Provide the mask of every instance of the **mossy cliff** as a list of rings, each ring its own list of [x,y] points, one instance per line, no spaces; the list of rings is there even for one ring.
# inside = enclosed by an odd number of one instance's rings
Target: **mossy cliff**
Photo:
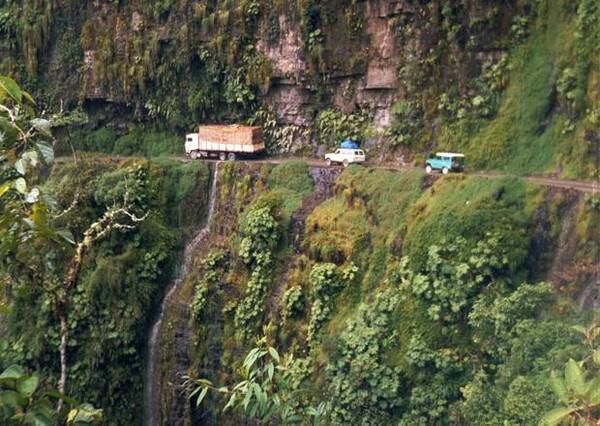
[[[223,412],[219,392],[211,392],[199,407],[189,398],[195,378],[207,378],[220,387],[240,381],[243,359],[261,335],[280,352],[297,386],[294,410],[324,403],[323,424],[502,424],[506,421],[531,425],[556,403],[548,382],[552,370],[561,370],[569,358],[585,359],[591,346],[570,327],[592,325],[599,305],[597,284],[599,196],[532,184],[515,178],[488,179],[465,175],[431,176],[416,170],[392,171],[353,166],[343,170],[312,168],[299,161],[279,164],[226,162],[216,167],[215,205],[209,233],[193,254],[193,265],[165,307],[156,363],[159,424],[241,424],[245,417],[237,411]],[[46,185],[46,192],[55,194],[57,207],[67,212],[60,218],[78,240],[85,229],[125,193],[135,197],[136,207],[152,213],[134,229],[114,233],[89,250],[70,304],[67,393],[105,410],[105,424],[141,424],[144,410],[142,392],[148,338],[162,299],[182,262],[182,247],[206,221],[213,168],[210,163],[139,159],[117,160],[99,159],[57,164]],[[16,363],[41,373],[51,388],[58,374],[58,331],[47,293],[28,274],[43,266],[44,254],[24,251],[32,266],[13,283],[2,276],[7,298],[2,300],[3,342],[0,365]],[[69,261],[59,253],[53,264]]]
[[[89,160],[55,165],[44,190],[54,195],[52,204],[64,212],[58,220],[60,226],[68,227],[77,241],[81,241],[85,230],[127,193],[136,208],[150,211],[145,220],[132,230],[121,229],[93,246],[86,254],[78,282],[72,292],[68,317],[67,392],[80,400],[93,401],[104,409],[107,424],[134,424],[142,419],[142,383],[149,329],[168,285],[179,262],[179,255],[190,234],[201,224],[207,211],[210,171],[208,165],[197,163],[183,164],[172,160],[156,161],[134,159],[125,161]],[[68,262],[69,250],[55,251],[24,245],[19,256],[28,260],[28,266],[15,273],[12,282],[3,271],[1,308],[2,327],[0,339],[5,344],[0,355],[0,364],[3,368],[15,363],[39,372],[45,379],[44,387],[55,389],[59,372],[59,328],[51,306],[53,278],[37,279],[35,274],[52,262],[59,268]]]
[[[9,73],[37,95],[48,111],[78,111],[66,124],[59,140],[90,149],[113,151],[115,139],[142,125],[160,129],[174,138],[170,149],[181,153],[181,135],[203,122],[251,121],[266,126],[270,152],[295,152],[311,155],[347,136],[364,141],[373,157],[391,160],[401,155],[419,165],[426,154],[437,149],[465,150],[473,168],[502,169],[515,172],[543,172],[590,179],[595,177],[598,145],[599,50],[598,4],[594,0],[430,1],[405,0],[331,1],[230,0],[193,2],[184,0],[138,1],[10,1],[0,7],[0,73]],[[151,144],[138,136],[138,145]],[[88,133],[100,129],[102,138]],[[77,126],[83,133],[71,132]]]
[[[597,290],[598,235],[589,227],[599,224],[598,196],[585,196],[574,191],[541,187],[512,178],[490,179],[462,176],[431,178],[420,172],[397,172],[351,167],[336,178],[329,196],[311,204],[313,184],[319,185],[319,175],[300,162],[273,166],[229,163],[220,170],[216,211],[208,245],[198,252],[196,265],[187,278],[179,301],[171,311],[173,327],[165,331],[164,340],[172,343],[185,333],[191,340],[184,345],[162,345],[164,380],[172,382],[163,389],[161,415],[164,424],[239,424],[245,418],[236,412],[221,412],[225,402],[218,392],[211,393],[199,408],[188,398],[193,387],[186,388],[182,376],[207,378],[218,386],[228,386],[241,379],[242,361],[259,336],[266,335],[270,344],[294,359],[288,366],[299,387],[295,408],[326,403],[325,424],[495,424],[510,421],[533,424],[555,404],[548,382],[549,372],[584,350],[585,336],[571,333],[570,325],[590,322],[598,305]],[[185,348],[184,362],[173,367],[172,359]]]

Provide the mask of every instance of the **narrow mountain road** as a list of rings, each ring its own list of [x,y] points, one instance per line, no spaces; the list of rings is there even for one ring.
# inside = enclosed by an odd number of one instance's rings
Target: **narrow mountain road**
[[[546,186],[573,189],[582,192],[597,194],[600,193],[600,182],[594,181],[586,181],[568,180],[549,177],[537,176],[522,176],[496,173],[486,172],[472,172],[468,175],[490,179],[508,177],[514,177]],[[279,164],[288,161],[295,160],[302,161],[312,167],[327,167],[324,161],[296,158],[274,158],[265,160],[253,160],[258,161]],[[394,171],[407,170],[423,170],[423,168],[406,165],[380,164],[371,164],[368,162],[365,164],[369,167]],[[343,167],[341,166],[331,166],[334,167]]]
[[[489,179],[508,177],[514,177],[546,186],[571,189],[582,192],[596,194],[600,193],[600,182],[596,181],[585,181],[569,180],[550,177],[538,176],[515,175],[487,172],[469,172],[468,175]],[[264,159],[252,159],[238,160],[240,161],[264,163],[279,164],[290,161],[300,161],[312,167],[326,168],[328,167],[323,160],[289,157],[273,157]],[[408,165],[401,165],[390,163],[384,163],[378,164],[366,162],[365,165],[372,168],[389,170],[393,171],[408,170],[423,170],[422,168]],[[85,157],[119,162],[132,157],[106,156],[99,156],[97,157]],[[184,162],[193,161],[220,161],[216,159],[193,160],[187,157],[173,157],[172,159]],[[54,160],[58,162],[63,162],[74,161],[69,157],[61,157]],[[332,167],[343,168],[340,164]]]

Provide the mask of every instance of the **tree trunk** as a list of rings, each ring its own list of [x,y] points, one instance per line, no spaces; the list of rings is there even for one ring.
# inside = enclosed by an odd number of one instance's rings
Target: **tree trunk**
[[[60,319],[60,360],[61,370],[59,382],[58,386],[58,390],[61,394],[65,395],[66,388],[67,372],[67,333],[68,335],[66,316],[62,315]],[[59,399],[57,405],[57,412],[61,411],[63,407],[63,399]]]

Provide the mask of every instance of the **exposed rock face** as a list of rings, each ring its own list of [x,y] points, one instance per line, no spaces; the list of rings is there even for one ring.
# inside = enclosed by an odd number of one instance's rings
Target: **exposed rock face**
[[[399,57],[394,38],[394,17],[402,8],[403,2],[385,1],[365,1],[366,22],[363,29],[364,33],[359,44],[361,52],[368,61],[366,66],[362,63],[352,64],[347,55],[341,57],[343,69],[337,71],[330,77],[331,104],[345,113],[350,113],[358,106],[366,106],[374,108],[376,128],[385,128],[389,123],[389,109],[399,93],[398,86],[398,65]],[[311,104],[314,104],[308,82],[307,72],[308,66],[302,33],[296,24],[290,22],[286,15],[279,15],[279,21],[281,36],[274,44],[261,40],[257,44],[257,50],[270,59],[274,69],[272,87],[265,99],[273,108],[281,122],[303,126],[313,119]],[[340,45],[329,49],[334,52],[339,52]],[[331,39],[336,39],[336,34],[331,34]],[[324,41],[326,49],[328,41]]]
[[[288,83],[300,81],[306,68],[306,63],[303,51],[303,39],[302,34],[298,27],[291,23],[286,15],[279,15],[280,37],[276,43],[269,43],[263,37],[257,41],[257,50],[270,59],[274,70],[273,77],[280,80]]]
[[[347,114],[362,110],[371,111],[375,130],[384,130],[392,123],[391,110],[396,101],[411,98],[430,105],[448,87],[457,88],[461,95],[468,95],[466,82],[479,74],[483,62],[495,62],[502,54],[502,46],[496,42],[508,33],[515,10],[508,5],[491,5],[485,0],[452,3],[405,0],[367,0],[360,2],[333,1],[319,6],[310,26],[298,7],[263,8],[251,31],[252,46],[259,55],[268,59],[271,74],[256,95],[276,114],[278,124],[308,127],[323,108],[333,108]],[[162,88],[177,75],[178,81],[186,81],[179,90],[197,85],[204,68],[201,45],[217,44],[221,42],[215,29],[233,21],[236,10],[226,11],[212,5],[198,13],[198,4],[182,2],[176,7],[161,12],[142,10],[133,2],[109,2],[95,1],[88,9],[87,21],[91,24],[93,35],[85,46],[85,67],[84,92],[87,99],[133,104],[132,95],[139,104],[139,94]],[[210,55],[228,56],[224,50],[231,41],[226,41]],[[189,101],[187,91],[179,100],[185,113]],[[212,80],[224,87],[225,78]],[[176,59],[164,53],[178,51]],[[212,25],[204,23],[211,12]],[[136,113],[145,106],[143,102],[136,106]],[[105,37],[112,40],[109,47]]]
[[[441,68],[440,59],[435,53],[440,39],[446,37],[448,20],[454,19],[456,28],[469,26],[465,21],[469,19],[483,19],[490,7],[480,2],[472,2],[452,18],[443,16],[442,5],[433,2],[426,4],[405,0],[368,0],[360,4],[354,28],[346,28],[341,24],[348,19],[348,9],[334,10],[333,24],[323,26],[323,57],[319,59],[325,64],[328,86],[327,107],[333,107],[347,114],[364,107],[373,111],[374,126],[378,131],[387,128],[391,121],[390,111],[393,103],[407,96],[407,86],[416,86],[419,82],[431,80],[432,69]],[[270,59],[274,69],[271,89],[264,99],[276,113],[280,122],[304,126],[318,111],[319,100],[315,99],[310,83],[311,53],[307,48],[298,22],[290,22],[290,18],[283,14],[279,15],[280,37],[270,42],[260,39],[256,50]],[[474,28],[482,43],[482,51],[466,52],[466,35],[459,32],[449,44],[451,61],[443,67],[451,70],[437,76],[450,82],[477,75],[483,62],[497,60],[502,51],[495,49],[484,31]],[[499,16],[495,31],[505,33],[510,22],[512,11],[498,6],[495,11]],[[458,81],[459,89],[465,86]]]

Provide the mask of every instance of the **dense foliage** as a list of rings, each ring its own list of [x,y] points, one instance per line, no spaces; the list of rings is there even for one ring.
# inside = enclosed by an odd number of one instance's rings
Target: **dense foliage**
[[[306,219],[306,238],[298,249],[287,248],[283,241],[262,252],[277,260],[268,275],[270,296],[254,300],[266,308],[255,316],[255,334],[261,320],[272,344],[295,358],[284,367],[298,391],[292,406],[301,413],[318,406],[321,424],[506,424],[537,424],[547,412],[574,415],[584,408],[568,399],[556,400],[551,385],[552,370],[561,371],[570,359],[585,360],[582,384],[597,376],[597,367],[589,360],[588,343],[574,332],[572,326],[597,326],[592,311],[580,311],[552,285],[538,280],[547,256],[529,251],[535,239],[547,238],[557,230],[541,226],[536,211],[556,208],[543,195],[544,191],[513,179],[486,180],[455,176],[444,177],[423,191],[421,175],[349,168],[337,179],[336,194],[311,211]],[[206,393],[213,383],[244,383],[245,375],[239,376],[244,351],[251,351],[249,344],[232,340],[237,329],[205,317],[195,330],[214,340],[216,327],[222,329],[222,341],[211,340],[199,353],[199,377],[208,377],[210,382],[199,381],[198,391],[206,397],[199,408],[214,423],[239,423],[238,415],[217,414],[223,403]],[[269,185],[256,191],[240,221],[240,230],[251,236],[248,226],[268,201],[278,205],[276,193],[291,182],[301,181],[304,171],[287,169],[285,181],[280,179],[279,165],[265,178]],[[244,307],[248,287],[229,298],[223,291],[235,282],[252,283],[244,268],[228,274],[218,272],[219,283],[211,286],[213,319],[215,310],[227,313],[231,304]],[[283,405],[269,406],[272,384],[262,382],[255,389],[243,407],[252,418],[260,411],[253,398],[264,399],[275,415],[282,416]],[[247,256],[249,243],[245,238],[228,239],[232,249],[239,246],[239,260],[244,264],[255,257]],[[288,260],[282,282],[277,276],[282,258]],[[225,359],[213,359],[218,347],[225,349]],[[263,217],[262,224],[270,229],[271,218]],[[551,409],[561,401],[569,405]],[[228,262],[235,265],[235,255]],[[204,347],[200,336],[197,345]]]
[[[598,177],[600,28],[598,0],[430,1],[413,2],[236,0],[222,1],[149,0],[100,2],[37,0],[5,0],[0,6],[0,71],[19,78],[52,118],[34,118],[32,97],[8,78],[0,77],[0,417],[3,421],[92,420],[100,411],[74,401],[86,401],[103,410],[106,424],[140,424],[142,380],[149,328],[180,259],[181,249],[208,213],[210,163],[143,158],[182,155],[182,134],[203,122],[247,122],[264,126],[269,152],[290,151],[309,156],[348,137],[360,141],[371,159],[402,158],[420,165],[425,155],[438,150],[465,151],[469,167],[517,174],[537,172],[590,180]],[[514,177],[483,179],[474,175],[428,176],[417,170],[390,171],[350,166],[337,177],[328,198],[308,165],[298,161],[276,165],[232,163],[218,165],[214,220],[178,295],[165,314],[159,360],[161,421],[230,424],[299,421],[325,424],[476,425],[595,423],[600,419],[598,312],[591,297],[597,289],[599,197],[533,185]],[[286,39],[297,51],[290,62],[278,62]],[[66,397],[52,392],[66,367]],[[390,42],[381,52],[369,43],[383,33]],[[54,143],[57,155],[73,157],[50,167]],[[69,407],[56,414],[55,402],[62,401]],[[115,157],[90,157],[87,152],[105,153]],[[179,397],[185,405],[170,406]]]
[[[41,160],[51,160],[52,150],[44,138],[50,139],[47,121],[32,118],[30,107],[24,103],[30,96],[22,93],[10,79],[2,79],[2,123],[3,129],[1,197],[2,225],[2,319],[8,325],[0,329],[3,341],[0,364],[4,368],[15,363],[40,372],[53,384],[64,366],[68,394],[103,408],[110,422],[133,422],[136,418],[137,394],[141,389],[141,373],[147,326],[164,287],[170,277],[171,263],[183,238],[180,232],[196,226],[204,213],[209,169],[201,164],[158,163],[139,160],[120,163],[82,161],[55,166],[48,180],[42,181],[43,175],[34,173]],[[14,366],[5,371],[3,385],[3,413],[9,416],[31,412],[44,416],[45,399],[29,402],[37,387],[38,379],[31,378]],[[91,405],[69,414],[69,422],[98,417]],[[185,207],[199,210],[195,215],[180,213]],[[133,227],[136,217],[143,214],[145,220]],[[25,397],[8,398],[18,390]],[[77,242],[75,254],[69,246]],[[122,215],[118,222],[112,222],[116,215]],[[4,104],[7,94],[13,99]]]

